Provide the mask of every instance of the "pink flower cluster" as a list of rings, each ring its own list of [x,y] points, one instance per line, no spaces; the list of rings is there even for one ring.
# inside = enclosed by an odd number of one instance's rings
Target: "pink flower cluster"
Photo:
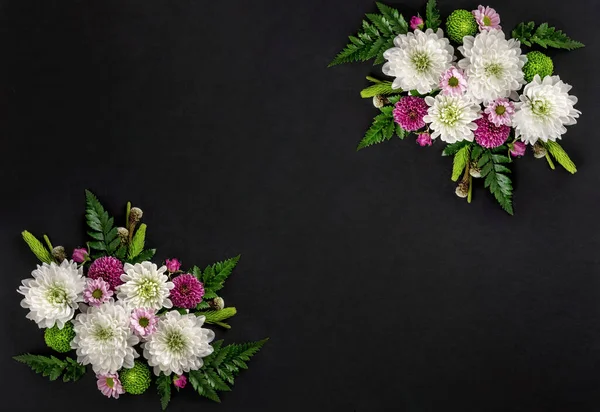
[[[401,98],[396,104],[393,110],[393,115],[395,122],[399,124],[404,130],[411,131],[415,131],[425,127],[425,122],[422,118],[427,114],[428,106],[423,98],[414,96],[407,96]]]
[[[121,275],[124,274],[123,265],[119,259],[111,256],[105,256],[97,259],[89,266],[87,277],[93,279],[102,279],[108,283],[112,291],[115,291],[117,287],[123,283],[121,280]]]

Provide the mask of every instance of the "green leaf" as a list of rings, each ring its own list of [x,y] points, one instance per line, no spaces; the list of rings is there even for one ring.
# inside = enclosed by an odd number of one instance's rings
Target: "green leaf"
[[[171,385],[172,381],[170,376],[166,376],[162,372],[156,379],[157,390],[160,397],[161,404],[162,410],[166,410],[171,398]]]
[[[405,34],[408,30],[408,24],[402,15],[397,10],[380,3],[376,3],[381,13],[382,14],[367,14],[366,16],[369,21],[363,19],[362,28],[355,36],[349,36],[349,42],[346,46],[329,65],[329,67],[340,64],[362,61],[366,61],[374,59],[374,64],[379,64],[384,62],[383,55],[385,51],[393,46],[393,39],[399,34]]]
[[[130,245],[129,244],[129,248],[128,259],[132,259],[139,255],[143,251],[145,244],[145,237],[146,233],[147,225],[142,223],[137,230],[134,235]]]
[[[140,263],[144,261],[148,261],[152,259],[156,253],[156,249],[146,249],[139,254],[135,257],[131,259],[128,259],[127,262],[131,264]]]
[[[29,353],[13,357],[13,359],[21,363],[28,365],[31,369],[45,377],[47,377],[52,381],[57,379],[65,372],[63,379],[65,382],[78,380],[85,372],[85,366],[78,364],[75,360],[68,358],[64,361],[52,356],[33,355]]]
[[[387,95],[399,93],[403,91],[400,89],[392,89],[392,82],[388,81],[382,81],[382,82],[374,84],[362,90],[360,94],[362,98],[371,98],[378,95]]]
[[[426,16],[425,23],[427,28],[430,28],[435,31],[440,27],[441,23],[440,14],[437,8],[437,4],[436,0],[428,0],[426,7]]]
[[[119,246],[118,233],[117,229],[114,225],[114,219],[109,216],[94,194],[86,189],[86,221],[92,232],[96,232],[96,235],[91,236],[96,240],[88,243],[90,248],[101,252],[105,255],[113,256]]]
[[[390,106],[386,106],[389,110],[389,114],[383,112],[386,107],[385,105],[382,109],[382,113],[376,116],[371,126],[366,132],[364,137],[358,145],[357,150],[360,150],[366,147],[389,140],[394,135],[389,133],[390,124],[393,128],[395,123],[391,111],[394,109]]]
[[[196,316],[205,316],[205,323],[211,324],[215,324],[222,321],[227,319],[233,317],[237,312],[235,307],[227,307],[223,309],[215,311],[195,312]]]
[[[205,286],[214,291],[219,290],[224,286],[224,281],[228,278],[239,261],[240,255],[227,259],[221,262],[218,262],[206,268],[203,275],[203,281]]]
[[[559,143],[552,141],[548,141],[544,143],[544,145],[548,152],[564,169],[573,174],[577,172],[577,168],[566,152]]]
[[[442,156],[452,156],[456,154],[462,148],[471,144],[472,143],[464,140],[451,144],[447,145],[444,149],[442,153]]]
[[[190,371],[188,375],[190,383],[196,392],[200,395],[212,400],[216,402],[220,402],[220,398],[214,388],[209,383],[203,370],[196,370]]]
[[[485,149],[479,161],[478,165],[481,169],[481,176],[485,178],[484,182],[484,186],[489,189],[504,210],[511,215],[513,215],[512,196],[513,189],[511,179],[505,174],[507,167],[502,164],[510,163],[510,159],[506,156],[492,153],[489,149]],[[506,146],[502,146],[503,150],[507,150]]]
[[[45,246],[35,236],[26,230],[21,233],[24,240],[26,242],[30,249],[40,261],[46,263],[50,264],[53,260],[51,252],[47,250]]]
[[[562,31],[548,25],[548,23],[541,23],[534,32],[535,22],[529,22],[527,23],[520,23],[512,33],[513,38],[520,40],[525,45],[530,46],[533,44],[537,44],[545,48],[551,47],[561,49],[572,50],[584,47],[583,44],[570,38],[564,33]]]
[[[457,152],[454,157],[452,175],[451,179],[456,182],[461,176],[466,167],[469,162],[470,156],[470,145],[466,145],[461,148]]]

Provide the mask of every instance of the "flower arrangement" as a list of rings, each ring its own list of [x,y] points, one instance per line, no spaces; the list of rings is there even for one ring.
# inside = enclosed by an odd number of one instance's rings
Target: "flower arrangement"
[[[520,45],[573,50],[584,46],[546,23],[536,26],[535,22],[520,23],[512,32],[512,38],[508,39],[502,30],[500,16],[493,8],[480,6],[475,10],[454,10],[447,19],[444,32],[436,0],[428,0],[424,20],[419,14],[407,21],[398,11],[378,2],[379,14],[367,14],[361,30],[329,65],[374,60],[374,64],[383,64],[382,73],[394,79],[383,80],[370,76],[366,77],[373,84],[361,91],[362,98],[372,98],[374,106],[380,110],[357,149],[390,140],[395,135],[402,139],[411,133],[415,133],[417,144],[424,147],[440,140],[446,144],[442,155],[454,157],[451,179],[458,183],[455,194],[471,203],[473,178],[480,178],[506,212],[513,215],[511,170],[509,166],[513,159],[523,156],[530,145],[535,158],[545,158],[551,169],[555,169],[554,160],[571,173],[576,173],[576,167],[558,141],[566,131],[566,126],[575,125],[581,112],[574,108],[578,98],[570,94],[571,86],[553,74],[554,66],[551,57],[535,49],[524,54]]]
[[[248,367],[246,363],[264,344],[266,340],[242,344],[224,345],[222,341],[214,341],[215,333],[204,326],[208,324],[230,329],[227,319],[237,314],[235,307],[225,307],[224,300],[218,294],[239,260],[239,256],[208,266],[203,270],[196,266],[184,272],[178,259],[167,259],[161,267],[151,262],[156,250],[145,248],[146,225],[141,222],[142,210],[127,203],[125,227],[115,227],[114,220],[91,192],[86,191],[86,218],[90,239],[86,248],[76,248],[68,260],[64,246],[53,247],[48,237],[44,234],[45,245],[28,231],[22,233],[24,240],[42,263],[32,273],[32,278],[23,280],[18,292],[24,296],[21,306],[29,311],[26,317],[43,329],[46,345],[56,352],[63,354],[74,351],[73,356],[60,357],[25,354],[13,358],[53,381],[62,376],[63,382],[76,381],[84,375],[89,364],[96,375],[98,388],[103,395],[117,399],[125,393],[136,395],[144,393],[154,380],[164,410],[169,403],[173,386],[177,390],[185,388],[188,382],[199,395],[220,403],[218,391],[230,391],[237,373]]]

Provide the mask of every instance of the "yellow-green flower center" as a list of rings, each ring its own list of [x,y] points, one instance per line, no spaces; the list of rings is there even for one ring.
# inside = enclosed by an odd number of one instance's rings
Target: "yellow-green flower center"
[[[490,63],[485,67],[485,71],[486,75],[491,76],[497,77],[498,79],[503,72],[504,71],[502,66],[498,63]]]
[[[103,295],[103,293],[101,289],[95,289],[92,293],[92,297],[96,299],[101,299]]]
[[[415,69],[420,73],[426,72],[430,68],[431,64],[431,60],[427,53],[421,51],[417,51],[411,56],[411,61]]]
[[[148,326],[149,324],[149,319],[145,317],[141,317],[138,322],[140,326],[144,327],[144,328]]]
[[[457,87],[459,85],[459,81],[456,77],[452,76],[448,81],[448,85],[452,87]]]
[[[501,105],[498,105],[495,109],[495,113],[498,115],[503,115],[506,111],[505,107]]]
[[[186,345],[186,340],[182,334],[178,331],[172,331],[167,334],[166,339],[166,344],[169,350],[174,353],[181,353],[185,349]]]
[[[66,290],[63,286],[54,284],[48,289],[46,293],[46,298],[49,303],[56,305],[65,305],[68,301],[68,295]]]
[[[149,279],[143,279],[138,287],[138,293],[141,298],[145,300],[151,299],[155,297],[159,294],[159,286],[157,282],[153,280]]]
[[[113,338],[114,336],[114,332],[111,328],[105,327],[98,325],[95,330],[93,334],[96,339],[100,341],[107,341]]]
[[[552,105],[546,100],[535,100],[531,102],[531,109],[533,114],[537,116],[542,118],[547,117],[550,115],[552,109]]]
[[[484,16],[483,18],[483,22],[485,26],[491,26],[492,22],[490,17],[488,16]]]
[[[114,379],[110,377],[107,377],[106,379],[106,383],[109,388],[113,388],[114,386]]]
[[[449,104],[441,108],[439,118],[441,122],[449,126],[455,126],[459,120],[461,116],[462,112],[459,107],[453,104]]]

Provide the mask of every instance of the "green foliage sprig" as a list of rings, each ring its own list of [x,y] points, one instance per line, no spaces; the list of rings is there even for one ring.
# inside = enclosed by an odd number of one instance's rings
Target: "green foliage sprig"
[[[481,177],[485,178],[484,183],[485,187],[489,189],[503,209],[511,215],[513,215],[512,194],[513,189],[511,180],[508,175],[512,171],[505,165],[511,162],[510,158],[506,155],[508,148],[504,145],[494,149],[480,149],[481,155],[477,161],[477,165],[481,170]]]
[[[437,4],[436,0],[428,0],[426,7],[426,18],[425,23],[427,28],[430,28],[435,31],[440,27],[441,23],[440,13],[437,8]]]
[[[31,369],[45,377],[47,377],[52,381],[57,380],[62,374],[64,382],[75,381],[79,379],[85,374],[86,368],[68,356],[64,361],[52,356],[33,355],[28,353],[13,357],[13,359],[21,363],[28,365]]]
[[[558,30],[554,27],[549,26],[548,23],[542,23],[535,30],[535,23],[534,21],[520,23],[512,32],[512,37],[519,40],[522,43],[528,46],[532,46],[532,44],[536,44],[546,48],[551,47],[561,49],[572,50],[584,47],[583,43],[573,40],[560,30]]]
[[[114,218],[110,217],[108,213],[101,204],[93,193],[86,189],[86,222],[90,229],[87,234],[95,240],[88,242],[89,248],[98,251],[100,255],[114,255],[121,243],[119,238],[117,229],[114,225]]]
[[[552,141],[548,141],[543,144],[544,146],[553,158],[566,170],[572,174],[576,173],[577,169],[574,163],[570,158],[566,152],[559,143]]]
[[[208,266],[203,271],[195,265],[192,269],[192,274],[198,278],[203,284],[205,292],[204,297],[205,300],[209,300],[218,297],[216,292],[224,287],[224,282],[230,275],[240,259],[240,255]]]
[[[377,96],[382,96],[396,94],[400,94],[402,91],[402,89],[392,89],[392,81],[384,81],[367,75],[367,80],[371,81],[374,84],[364,89],[360,92],[362,98],[371,98]]]
[[[248,368],[247,363],[262,347],[266,343],[268,339],[260,340],[260,341],[222,346],[223,341],[217,341],[212,344],[214,350],[212,354],[205,358],[203,367],[196,371],[189,371],[189,380],[195,390],[198,394],[219,403],[221,401],[216,391],[231,391],[230,385],[233,385],[235,377],[239,374],[240,370]]]
[[[393,39],[399,34],[406,34],[408,31],[408,24],[402,15],[396,10],[381,3],[376,3],[381,14],[366,14],[367,20],[363,20],[362,25],[362,30],[358,32],[356,36],[349,36],[350,43],[343,49],[329,65],[329,67],[339,64],[370,60],[375,59],[374,64],[380,64],[384,62],[383,53],[388,49],[393,47]]]
[[[356,150],[360,150],[366,147],[389,140],[396,134],[402,140],[406,135],[406,131],[399,126],[394,120],[393,115],[393,106],[385,106],[379,109],[382,112],[375,117],[371,126],[366,132],[365,135],[359,144]],[[390,103],[394,103],[398,101],[399,96],[396,96],[396,99],[389,99]]]
[[[53,260],[53,257],[51,253],[34,235],[26,230],[22,232],[22,236],[24,240],[30,249],[41,262],[50,264]]]
[[[237,311],[235,307],[227,307],[220,310],[200,311],[195,313],[198,316],[205,316],[205,323],[210,324],[215,324],[222,327],[226,329],[230,329],[232,327],[224,321],[236,315]]]
[[[171,398],[171,391],[172,377],[168,376],[161,372],[161,373],[156,379],[157,392],[158,392],[160,398],[162,410],[166,410]]]
[[[470,159],[471,146],[472,145],[468,144],[463,146],[454,154],[453,167],[451,179],[456,182],[459,179],[469,163]]]

